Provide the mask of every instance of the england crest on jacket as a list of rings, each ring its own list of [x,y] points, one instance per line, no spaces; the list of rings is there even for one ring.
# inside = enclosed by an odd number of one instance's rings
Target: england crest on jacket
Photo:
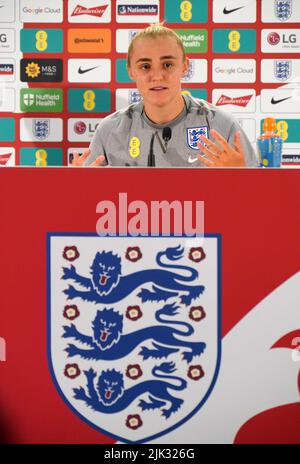
[[[148,442],[178,427],[189,419],[207,402],[217,380],[221,355],[220,280],[220,236],[214,235],[191,239],[183,237],[101,237],[90,234],[56,234],[48,234],[48,349],[50,370],[57,389],[65,402],[82,420],[102,433],[124,442]]]

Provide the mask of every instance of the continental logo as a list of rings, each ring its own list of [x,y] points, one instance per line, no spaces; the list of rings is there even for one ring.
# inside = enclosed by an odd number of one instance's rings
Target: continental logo
[[[111,31],[108,29],[96,29],[87,28],[83,29],[69,29],[68,34],[68,51],[71,53],[107,53],[111,52]]]

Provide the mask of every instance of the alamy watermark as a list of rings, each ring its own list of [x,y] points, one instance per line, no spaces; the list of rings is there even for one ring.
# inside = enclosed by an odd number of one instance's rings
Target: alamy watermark
[[[300,337],[294,337],[292,341],[292,347],[296,347],[292,349],[292,360],[295,362],[300,362]]]
[[[0,337],[0,362],[5,362],[6,360],[6,342],[4,338]]]
[[[143,236],[184,236],[191,239],[204,236],[204,201],[174,200],[170,202],[166,200],[145,202],[141,200],[128,201],[128,197],[127,193],[119,193],[118,202],[108,200],[100,201],[96,207],[96,211],[99,216],[96,225],[96,231],[99,236],[130,236],[134,237]]]

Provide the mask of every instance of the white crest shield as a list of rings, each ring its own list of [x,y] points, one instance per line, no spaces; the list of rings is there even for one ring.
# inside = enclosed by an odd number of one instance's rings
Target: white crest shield
[[[140,443],[153,440],[186,422],[199,410],[208,399],[216,383],[221,360],[220,258],[221,250],[220,237],[216,235],[188,239],[184,237],[101,237],[91,234],[62,234],[48,234],[48,350],[50,370],[58,392],[66,403],[79,417],[99,431],[123,442]]]

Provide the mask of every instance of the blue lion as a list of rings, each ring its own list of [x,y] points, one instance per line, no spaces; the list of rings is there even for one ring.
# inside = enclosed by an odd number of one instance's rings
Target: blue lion
[[[84,401],[89,407],[98,412],[111,414],[119,412],[127,408],[132,402],[145,393],[149,394],[148,401],[141,399],[138,406],[144,411],[144,410],[162,409],[162,416],[168,418],[181,407],[184,401],[171,395],[168,390],[182,391],[187,387],[187,383],[184,379],[175,376],[163,375],[173,373],[176,369],[174,363],[163,363],[152,368],[152,374],[156,379],[145,381],[138,384],[128,389],[124,389],[124,385],[123,374],[114,369],[102,371],[98,378],[96,389],[95,387],[94,380],[98,375],[92,368],[84,372],[87,380],[87,391],[82,387],[73,389],[75,399]],[[166,405],[166,401],[172,405],[168,408],[160,409]],[[171,380],[179,382],[179,385],[175,385],[169,382]],[[160,380],[157,379],[168,379],[168,382]]]
[[[84,277],[78,274],[72,264],[70,268],[63,268],[63,274],[62,278],[66,280],[70,279],[74,281],[89,290],[81,291],[76,289],[70,285],[64,292],[70,300],[78,297],[86,301],[104,304],[109,304],[117,302],[125,298],[141,285],[148,283],[153,283],[152,291],[143,288],[138,295],[143,302],[148,301],[165,301],[169,298],[178,296],[179,292],[184,292],[188,294],[181,295],[181,303],[188,305],[196,298],[200,296],[204,290],[204,286],[200,285],[196,286],[187,285],[186,282],[193,282],[198,276],[197,270],[187,266],[167,264],[163,263],[161,259],[164,255],[169,261],[176,261],[183,257],[183,249],[179,246],[174,248],[167,248],[165,251],[157,253],[156,261],[159,266],[169,270],[159,269],[152,269],[135,272],[124,276],[121,275],[121,258],[111,252],[103,251],[97,252],[90,269],[91,269],[91,278]],[[188,275],[183,275],[172,271],[169,269],[173,269],[185,271]]]
[[[189,337],[194,333],[194,329],[191,324],[178,321],[166,320],[161,316],[173,316],[179,313],[176,310],[180,308],[173,303],[171,306],[169,303],[155,313],[155,317],[158,322],[165,324],[179,325],[186,331],[163,325],[158,325],[144,328],[126,335],[122,334],[123,328],[123,315],[111,309],[105,309],[98,311],[92,325],[93,336],[88,336],[79,332],[74,324],[68,326],[64,326],[63,338],[73,338],[78,341],[89,346],[89,349],[83,349],[73,344],[69,344],[65,351],[67,352],[70,357],[77,355],[85,359],[102,360],[114,360],[126,356],[130,353],[143,342],[147,340],[152,340],[155,349],[150,349],[143,346],[139,354],[145,359],[152,357],[157,359],[167,357],[171,354],[179,351],[178,347],[188,348],[190,351],[183,352],[183,357],[188,363],[192,361],[193,357],[202,354],[207,344],[200,342],[191,342],[187,340],[181,340],[176,337]],[[167,345],[162,346],[158,344]]]

